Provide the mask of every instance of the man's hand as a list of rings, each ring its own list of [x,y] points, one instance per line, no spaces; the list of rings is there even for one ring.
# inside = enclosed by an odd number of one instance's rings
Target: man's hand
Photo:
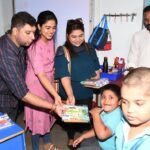
[[[61,117],[65,110],[65,109],[62,104],[62,106],[61,106],[53,104],[52,108],[52,112],[53,111],[60,117]]]

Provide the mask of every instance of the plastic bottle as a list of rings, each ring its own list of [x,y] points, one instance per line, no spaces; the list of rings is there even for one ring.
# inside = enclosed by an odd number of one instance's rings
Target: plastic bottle
[[[125,66],[125,62],[124,58],[121,58],[122,64],[121,70],[124,71]]]
[[[103,66],[103,72],[108,73],[108,61],[107,57],[104,57]]]
[[[118,66],[119,61],[119,57],[115,57],[114,62],[114,68],[117,68]]]
[[[119,59],[118,70],[123,71],[125,66],[125,63],[124,58],[121,58]]]
[[[121,58],[123,62],[123,71],[125,67],[125,59],[123,58]]]

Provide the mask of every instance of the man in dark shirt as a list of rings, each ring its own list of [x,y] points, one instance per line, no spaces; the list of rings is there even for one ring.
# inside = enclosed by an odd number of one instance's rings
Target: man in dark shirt
[[[23,46],[29,46],[32,42],[34,39],[34,35],[36,28],[36,21],[31,15],[26,12],[19,12],[12,17],[11,23],[11,27],[10,31],[1,37],[0,38],[0,112],[7,113],[10,117],[11,119],[15,121],[17,112],[18,104],[18,100],[22,100],[29,103],[39,107],[50,109],[54,111],[59,115],[61,115],[63,109],[61,106],[57,106],[48,102],[33,94],[29,92],[29,91],[25,83],[25,58]]]

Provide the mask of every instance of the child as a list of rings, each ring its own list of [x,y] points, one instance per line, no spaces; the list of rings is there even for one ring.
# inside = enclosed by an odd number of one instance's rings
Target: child
[[[100,150],[101,148],[105,150],[115,150],[115,139],[114,134],[116,127],[121,120],[122,116],[122,113],[120,107],[119,108],[120,102],[120,87],[114,84],[107,84],[109,85],[105,85],[101,90],[101,104],[102,108],[95,108],[90,111],[91,114],[93,119],[93,126],[94,128],[87,132],[83,134],[73,142],[73,147],[75,147],[84,140],[86,139],[90,139],[83,142],[78,149],[79,150],[89,150],[93,149],[96,150]],[[98,139],[95,138],[96,135]]]
[[[116,133],[116,144],[117,150],[147,150],[150,145],[150,68],[141,67],[131,71],[127,76],[123,79],[121,92],[122,98],[122,108],[125,119],[120,122],[117,128]]]

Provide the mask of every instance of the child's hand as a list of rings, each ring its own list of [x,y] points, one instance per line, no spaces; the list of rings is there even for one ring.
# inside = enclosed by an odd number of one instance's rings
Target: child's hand
[[[90,110],[90,113],[92,116],[99,115],[99,113],[100,113],[104,110],[102,108],[96,107],[97,108],[92,108],[94,109]]]
[[[75,140],[74,141],[72,146],[74,147],[78,147],[76,146],[84,140],[83,136],[81,136],[79,137]]]

